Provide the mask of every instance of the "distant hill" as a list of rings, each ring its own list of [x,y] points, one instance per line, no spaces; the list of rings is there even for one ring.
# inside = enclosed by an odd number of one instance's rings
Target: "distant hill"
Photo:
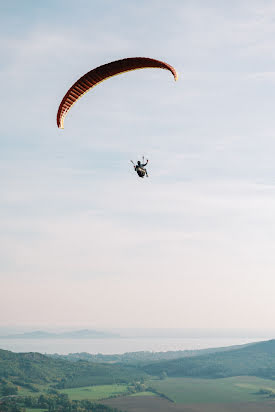
[[[20,385],[20,382],[42,384],[48,383],[60,388],[83,386],[115,383],[127,383],[145,376],[146,373],[134,367],[117,364],[113,364],[95,363],[83,361],[73,362],[66,360],[53,358],[37,353],[15,353],[0,349],[0,383],[1,378]]]
[[[109,332],[92,330],[84,329],[85,330],[72,331],[68,332],[56,333],[41,331],[26,332],[24,333],[6,335],[0,337],[2,339],[86,339],[113,338],[117,338],[121,335]]]
[[[220,352],[224,352],[241,348],[242,348],[251,344],[244,345],[239,345],[227,347],[212,348],[196,350],[183,350],[175,351],[157,352],[147,351],[129,352],[122,354],[92,354],[85,352],[75,353],[71,353],[67,355],[60,355],[58,354],[48,355],[56,358],[60,358],[73,361],[83,360],[100,363],[104,362],[109,363],[137,364],[140,366],[142,364],[147,364],[151,362],[156,362],[164,360],[171,360],[186,357],[200,356],[202,355]]]
[[[159,375],[164,372],[169,376],[174,377],[195,377],[216,378],[245,375],[249,375],[275,379],[275,340],[271,340],[243,346],[237,349],[220,352],[193,357],[188,357],[172,360],[151,363],[142,367],[144,371],[151,375]]]

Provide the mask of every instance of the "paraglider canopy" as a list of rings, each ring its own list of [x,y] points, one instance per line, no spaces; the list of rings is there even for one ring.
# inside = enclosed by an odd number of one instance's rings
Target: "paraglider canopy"
[[[177,80],[177,73],[175,69],[167,63],[150,58],[140,57],[135,57],[133,58],[127,58],[111,62],[98,67],[90,71],[75,82],[65,95],[60,104],[57,115],[57,124],[58,128],[64,128],[64,119],[70,109],[74,103],[88,91],[99,83],[109,78],[122,73],[139,69],[150,68],[158,68],[167,70],[171,72],[175,80]]]

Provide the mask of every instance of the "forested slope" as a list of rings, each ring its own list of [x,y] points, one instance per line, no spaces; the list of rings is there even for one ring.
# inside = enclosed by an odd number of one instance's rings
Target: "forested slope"
[[[145,375],[143,371],[131,366],[115,364],[94,363],[85,361],[72,362],[67,360],[53,358],[37,353],[15,353],[4,350],[0,350],[0,377],[5,378],[12,382],[18,382],[42,384],[49,383],[53,384],[58,388],[85,386],[95,384],[123,383],[138,379]]]
[[[155,362],[144,366],[142,370],[151,375],[159,375],[164,372],[169,376],[178,377],[190,376],[191,377],[201,377],[214,378],[247,375],[257,376],[275,379],[275,340],[270,340],[253,344],[237,349],[194,357],[178,359],[169,361]]]

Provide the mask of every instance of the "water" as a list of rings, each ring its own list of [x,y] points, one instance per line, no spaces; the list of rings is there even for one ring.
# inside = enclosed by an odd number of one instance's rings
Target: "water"
[[[184,350],[190,350],[211,348],[238,345],[264,340],[266,339],[254,338],[181,338],[138,338],[121,338],[99,339],[0,339],[0,348],[17,352],[28,352],[53,353],[64,354],[80,352],[87,352],[93,354],[101,353],[102,354],[121,354],[126,352],[147,351],[158,352]]]

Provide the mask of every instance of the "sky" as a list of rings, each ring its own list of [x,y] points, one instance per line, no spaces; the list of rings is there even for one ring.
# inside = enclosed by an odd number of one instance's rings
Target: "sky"
[[[275,116],[275,2],[267,0],[212,0],[130,0],[48,0],[0,2],[1,99],[0,146],[0,326],[27,325],[105,328],[270,328],[274,323],[275,267]],[[64,131],[56,127],[56,114],[60,101],[72,83],[89,70],[112,60],[143,55],[165,61],[177,69],[179,76],[177,83],[167,71],[152,69],[123,74],[100,84],[76,103],[65,119]],[[143,156],[149,158],[148,179],[139,179],[130,162]]]

